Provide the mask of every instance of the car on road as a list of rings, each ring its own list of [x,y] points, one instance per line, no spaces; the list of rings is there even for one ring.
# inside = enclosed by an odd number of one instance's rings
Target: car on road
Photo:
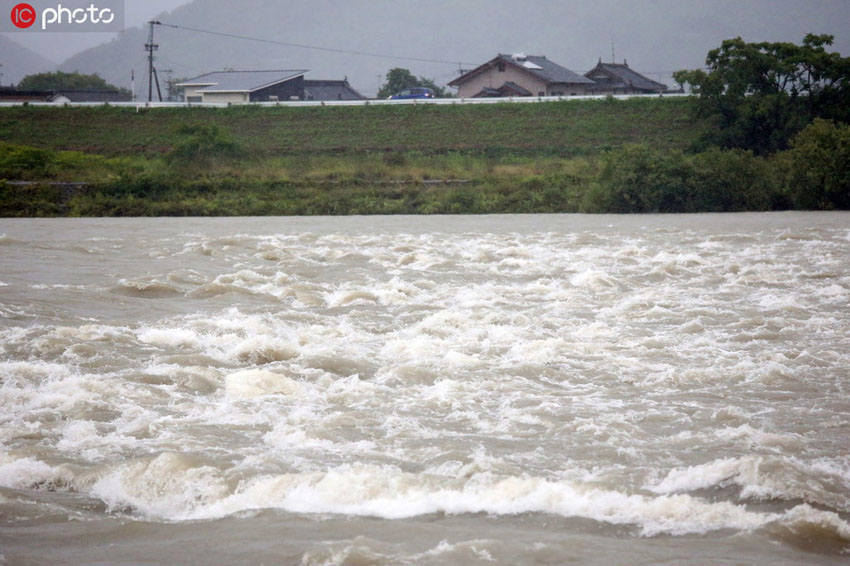
[[[414,88],[405,89],[390,96],[389,99],[422,99],[435,98],[435,94],[432,89],[425,87],[412,87]]]

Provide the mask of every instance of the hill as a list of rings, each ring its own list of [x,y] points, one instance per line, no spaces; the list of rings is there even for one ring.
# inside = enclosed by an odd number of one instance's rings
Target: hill
[[[3,56],[0,71],[2,75],[2,87],[16,84],[27,75],[55,70],[56,65],[43,57],[22,46],[5,36],[0,35],[0,52]]]

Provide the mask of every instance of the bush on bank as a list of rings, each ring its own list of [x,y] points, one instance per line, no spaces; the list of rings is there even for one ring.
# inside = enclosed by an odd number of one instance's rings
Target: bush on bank
[[[180,121],[169,130],[168,145],[155,154],[134,153],[130,148],[110,158],[90,151],[71,151],[0,142],[0,216],[309,215],[324,214],[450,214],[568,212],[611,213],[760,211],[783,209],[850,209],[850,126],[818,120],[795,136],[788,151],[759,157],[748,151],[713,148],[693,154],[683,144],[669,148],[649,137],[646,143],[625,143],[574,152],[548,147],[505,146],[503,138],[474,149],[427,150],[404,145],[374,149],[354,148],[259,154],[238,128],[238,118],[255,117],[256,109],[210,114],[236,121],[232,125]],[[597,105],[557,105],[547,110],[593,112],[586,120],[588,132],[599,120],[612,121],[604,110],[615,102]],[[500,108],[499,117],[521,112],[522,122],[535,118],[531,108]],[[647,100],[622,108],[649,111],[656,107]],[[91,115],[119,119],[125,115],[106,110]],[[406,118],[416,117],[416,110],[390,109]],[[675,105],[661,104],[668,113]]]
[[[321,176],[314,171],[276,174],[262,163],[245,171],[225,160],[201,174],[189,174],[188,163],[165,157],[158,164],[108,161],[109,172],[85,187],[56,186],[52,182],[78,170],[81,157],[68,160],[46,150],[11,150],[0,156],[0,166],[6,178],[30,182],[25,185],[0,182],[0,216],[298,215],[544,213],[567,212],[606,213],[681,213],[850,208],[850,127],[818,123],[797,136],[792,150],[765,159],[744,151],[713,149],[695,154],[654,149],[645,145],[630,145],[603,153],[597,159],[551,159],[544,165],[523,159],[512,165],[494,165],[489,161],[470,165],[476,158],[465,158],[473,178],[460,181],[451,172],[445,182],[427,180],[440,178],[440,160],[423,169],[418,156],[399,158],[400,166],[384,168],[376,179],[365,175],[359,164],[324,162]],[[105,163],[92,156],[90,160],[101,168]],[[43,174],[32,180],[39,169]]]
[[[788,207],[789,203],[782,181],[783,175],[774,163],[745,151],[712,149],[691,156],[679,151],[662,152],[643,145],[631,145],[602,155],[601,174],[588,193],[583,210],[597,212],[630,213],[672,213],[762,211]]]
[[[791,140],[792,149],[788,153],[790,172],[788,187],[797,207],[807,209],[850,209],[850,124],[837,124],[824,120],[816,120]]]

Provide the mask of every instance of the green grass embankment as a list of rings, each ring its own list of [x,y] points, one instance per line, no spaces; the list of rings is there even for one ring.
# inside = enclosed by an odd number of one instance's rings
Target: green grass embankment
[[[234,141],[250,154],[262,157],[286,155],[355,153],[380,151],[467,152],[501,155],[509,154],[574,156],[593,154],[628,143],[646,142],[663,149],[686,147],[701,133],[689,119],[687,98],[569,101],[539,104],[451,105],[382,105],[347,107],[272,107],[238,106],[227,108],[176,108],[140,109],[109,107],[13,107],[0,109],[0,138],[6,142],[56,150],[73,150],[109,156],[157,156],[168,152],[178,141],[177,129],[187,124],[213,125],[228,132]]]
[[[675,155],[680,162],[708,126],[691,120],[687,98],[655,98],[651,99],[570,101],[533,104],[377,106],[353,107],[261,107],[142,109],[107,107],[17,107],[0,109],[0,178],[14,183],[0,181],[0,216],[247,215],[586,212],[614,211],[634,198],[630,194],[617,195],[614,202],[600,181],[617,182],[616,169],[636,165],[624,148],[640,145],[638,167],[653,169],[660,156]],[[700,197],[687,207],[723,208]],[[637,211],[660,208],[655,201],[643,199]],[[687,165],[698,172],[706,168],[705,160]],[[737,164],[744,175],[753,173],[749,164]],[[732,200],[733,208],[754,206]],[[757,207],[776,205],[762,199]],[[62,184],[82,181],[86,186]]]

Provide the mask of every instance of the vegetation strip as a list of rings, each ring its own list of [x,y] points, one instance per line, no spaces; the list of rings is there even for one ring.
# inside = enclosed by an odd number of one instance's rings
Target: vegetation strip
[[[0,216],[237,215],[380,214],[584,212],[672,212],[834,208],[843,202],[826,190],[811,192],[810,173],[828,171],[837,149],[849,135],[846,126],[820,121],[803,132],[789,151],[758,157],[745,150],[723,150],[700,144],[715,128],[709,118],[694,118],[687,98],[555,102],[531,105],[299,108],[159,109],[150,113],[118,108],[0,108],[0,180]]]

